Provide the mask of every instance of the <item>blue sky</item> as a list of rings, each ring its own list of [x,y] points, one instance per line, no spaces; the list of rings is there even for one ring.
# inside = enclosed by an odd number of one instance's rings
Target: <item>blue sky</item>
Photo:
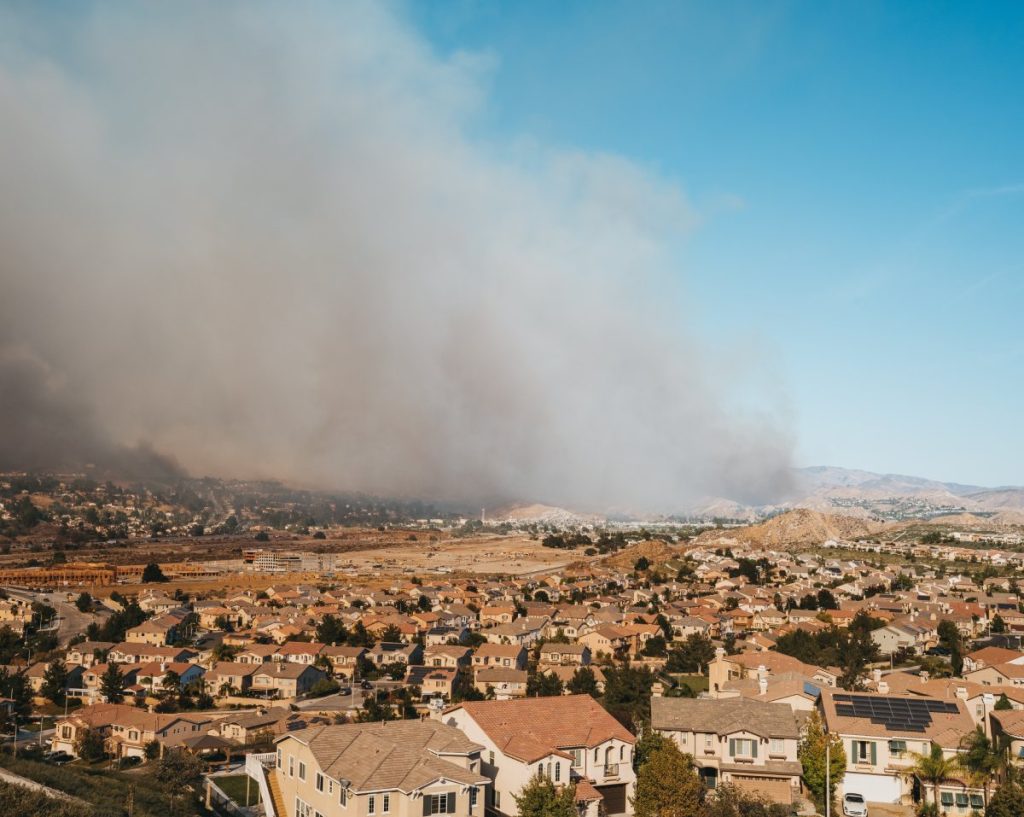
[[[1023,483],[1024,329],[1024,4],[1017,3],[427,2],[407,6],[411,21],[441,55],[467,50],[493,59],[486,100],[473,125],[482,139],[534,139],[547,144],[623,155],[683,187],[702,219],[678,256],[687,296],[681,316],[713,344],[755,343],[770,363],[766,374],[783,389],[791,412],[799,464],[832,464],[990,485]]]

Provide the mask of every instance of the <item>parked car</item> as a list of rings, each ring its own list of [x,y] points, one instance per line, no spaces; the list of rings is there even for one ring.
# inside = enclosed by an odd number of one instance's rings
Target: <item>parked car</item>
[[[58,766],[66,764],[74,759],[71,755],[63,751],[47,753],[43,758],[48,762]]]
[[[374,689],[374,685],[371,681],[363,680],[360,685],[363,690],[370,690]]]
[[[863,796],[857,793],[846,793],[843,799],[843,814],[847,817],[868,817],[868,812],[867,805]]]

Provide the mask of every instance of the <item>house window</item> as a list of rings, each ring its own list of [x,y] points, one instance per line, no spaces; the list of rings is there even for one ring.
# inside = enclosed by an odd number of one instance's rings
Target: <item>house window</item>
[[[368,797],[368,801],[367,814],[371,815],[375,814],[376,810],[376,797],[372,795]]]
[[[347,808],[347,790],[344,786],[340,786],[339,799],[339,803],[343,808]]]
[[[940,795],[940,799],[942,806],[947,808],[952,807],[954,800],[952,792],[943,791]]]
[[[770,754],[775,755],[785,755],[785,743],[783,739],[779,738],[771,738],[770,745]]]
[[[757,747],[758,741],[751,739],[729,739],[729,754],[733,757],[744,757],[757,758]]]
[[[289,755],[289,777],[294,777],[294,757]]]
[[[596,747],[594,750],[594,754],[593,759],[595,763],[598,761],[598,750]]]
[[[561,769],[560,763],[554,763],[554,781],[559,783],[561,776],[560,767]]]
[[[968,807],[969,802],[969,798],[967,793],[961,792],[957,792],[955,795],[956,804],[957,808],[963,809]]]
[[[452,792],[445,794],[425,795],[423,799],[423,817],[428,817],[435,814],[455,814],[455,794]],[[497,793],[496,791],[495,806],[497,809]]]
[[[475,786],[470,788],[469,793],[469,806],[471,811],[475,809],[477,804],[478,794],[478,790]]]
[[[295,802],[296,806],[295,813],[296,811],[296,817],[312,817],[313,814],[312,809],[309,804],[297,797]]]
[[[500,808],[500,792],[496,788],[493,792],[493,805],[496,810]]]
[[[570,749],[573,756],[572,765],[573,768],[581,768],[584,763],[584,750],[581,748]]]
[[[970,805],[972,809],[980,811],[984,806],[984,801],[982,795],[974,794],[970,794]]]
[[[382,794],[382,813],[386,814],[390,813],[390,794]]]
[[[282,752],[279,748],[276,752],[276,767],[280,769],[282,766]]]
[[[323,792],[324,788],[324,778],[321,773],[317,772],[315,779],[315,786],[317,791]]]
[[[713,749],[713,736],[709,733],[705,735],[705,749],[709,750]]]
[[[298,765],[298,776],[300,780],[305,781],[306,779],[306,767],[305,763],[300,761]]]
[[[874,742],[868,741],[855,741],[851,742],[853,762],[858,763],[868,763],[873,764],[877,762],[876,746]]]
[[[907,745],[906,741],[900,740],[889,740],[889,753],[895,757],[903,757],[907,752]]]
[[[332,779],[328,779],[328,794],[333,794],[334,782]]]
[[[495,758],[494,753],[493,751],[489,751],[489,757],[488,761],[490,765],[494,766]]]

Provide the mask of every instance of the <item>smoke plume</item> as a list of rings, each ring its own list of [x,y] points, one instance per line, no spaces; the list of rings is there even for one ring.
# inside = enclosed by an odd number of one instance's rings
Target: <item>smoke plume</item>
[[[621,158],[476,135],[493,61],[471,54],[438,55],[408,23],[399,7],[382,4],[127,3],[55,8],[23,3],[0,13],[0,467],[44,467],[90,461],[171,467],[151,451],[169,453],[191,473],[280,478],[332,488],[449,499],[531,499],[589,507],[675,508],[705,494],[764,502],[785,487],[791,441],[771,415],[744,413],[733,404],[731,378],[685,327],[688,305],[676,274],[680,243],[699,218],[678,187]]]

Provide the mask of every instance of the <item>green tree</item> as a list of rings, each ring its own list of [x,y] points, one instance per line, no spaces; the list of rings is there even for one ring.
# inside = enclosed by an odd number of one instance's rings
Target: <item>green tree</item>
[[[723,784],[716,789],[713,797],[707,798],[701,817],[789,817],[791,811],[789,807],[779,803],[774,803],[760,795],[743,791],[731,784]]]
[[[704,796],[704,786],[694,769],[691,759],[681,753],[673,742],[667,741],[650,753],[647,760],[639,769],[632,803],[636,817],[694,817],[701,814]]]
[[[396,720],[396,715],[393,708],[388,704],[383,703],[375,696],[370,696],[364,702],[363,706],[357,714],[357,722],[370,723]]]
[[[100,692],[108,703],[119,703],[123,700],[124,676],[116,664],[109,664],[108,667],[100,678]]]
[[[142,583],[160,583],[169,581],[158,564],[154,562],[150,562],[144,568],[141,579]]]
[[[331,614],[326,614],[317,626],[315,633],[316,641],[320,643],[331,645],[344,644],[347,638],[348,634],[342,621]]]
[[[88,761],[97,761],[102,759],[106,755],[104,739],[98,731],[90,729],[84,729],[78,733],[75,742],[75,751],[78,756]]]
[[[995,711],[1005,711],[1012,710],[1013,708],[1012,704],[1005,693],[1001,693],[999,698],[994,706]]]
[[[956,624],[949,620],[942,620],[939,624],[937,629],[940,645],[948,650],[952,669],[954,675],[960,675],[963,664],[964,646],[962,637]]]
[[[76,608],[81,612],[86,613],[92,610],[93,600],[91,596],[88,592],[82,592],[75,601]]]
[[[587,666],[582,666],[577,669],[572,677],[569,681],[566,688],[572,694],[587,694],[596,698],[599,694],[597,680],[593,670]]]
[[[602,702],[606,710],[629,729],[636,731],[638,725],[650,721],[650,706],[651,690],[654,680],[654,674],[647,668],[635,668],[627,665],[622,667],[609,667],[604,669],[605,681],[605,690]]]
[[[203,761],[191,754],[182,750],[171,750],[164,753],[164,757],[158,762],[154,775],[157,780],[166,786],[178,787],[183,786],[195,787],[201,779],[204,772]]]
[[[846,757],[841,740],[838,735],[825,732],[819,713],[815,709],[808,720],[805,735],[798,748],[798,756],[803,769],[804,780],[818,809],[824,812],[826,797],[826,781],[827,779],[829,792],[834,801],[836,788],[845,771]],[[828,768],[826,771],[826,754],[828,754]]]
[[[634,771],[637,771],[645,764],[650,757],[652,753],[660,749],[664,748],[666,744],[671,742],[668,738],[650,728],[645,728],[636,742],[634,747],[633,760]]]
[[[1024,788],[1021,784],[1016,774],[1012,774],[999,787],[991,798],[985,811],[986,817],[1021,817],[1024,813]]]
[[[912,769],[912,774],[925,784],[930,784],[932,787],[935,809],[939,811],[939,786],[943,781],[952,776],[959,770],[960,764],[956,758],[949,758],[945,756],[942,747],[933,743],[928,754],[915,754],[915,759]]]
[[[563,686],[561,681],[557,676],[552,673],[544,672],[536,672],[529,675],[527,681],[527,689],[526,693],[528,697],[552,697],[561,695],[563,691]]]
[[[556,787],[551,780],[537,772],[518,794],[513,795],[520,817],[578,817],[575,802],[575,784]]]
[[[713,660],[715,652],[714,645],[708,637],[699,633],[691,633],[680,646],[669,652],[665,668],[668,672],[679,673],[702,673],[707,665]]]
[[[44,673],[43,681],[41,692],[44,697],[59,705],[63,704],[66,694],[68,674],[63,661],[59,658],[54,658],[48,665]]]
[[[993,775],[1001,765],[1001,759],[1000,754],[995,745],[982,728],[978,726],[975,730],[967,735],[962,742],[962,746],[965,750],[960,757],[960,764],[971,776],[973,782],[983,788],[984,801],[987,807],[989,796],[989,787]]]
[[[991,633],[1001,634],[1006,632],[1006,624],[1004,619],[997,613],[993,618],[991,624]]]

